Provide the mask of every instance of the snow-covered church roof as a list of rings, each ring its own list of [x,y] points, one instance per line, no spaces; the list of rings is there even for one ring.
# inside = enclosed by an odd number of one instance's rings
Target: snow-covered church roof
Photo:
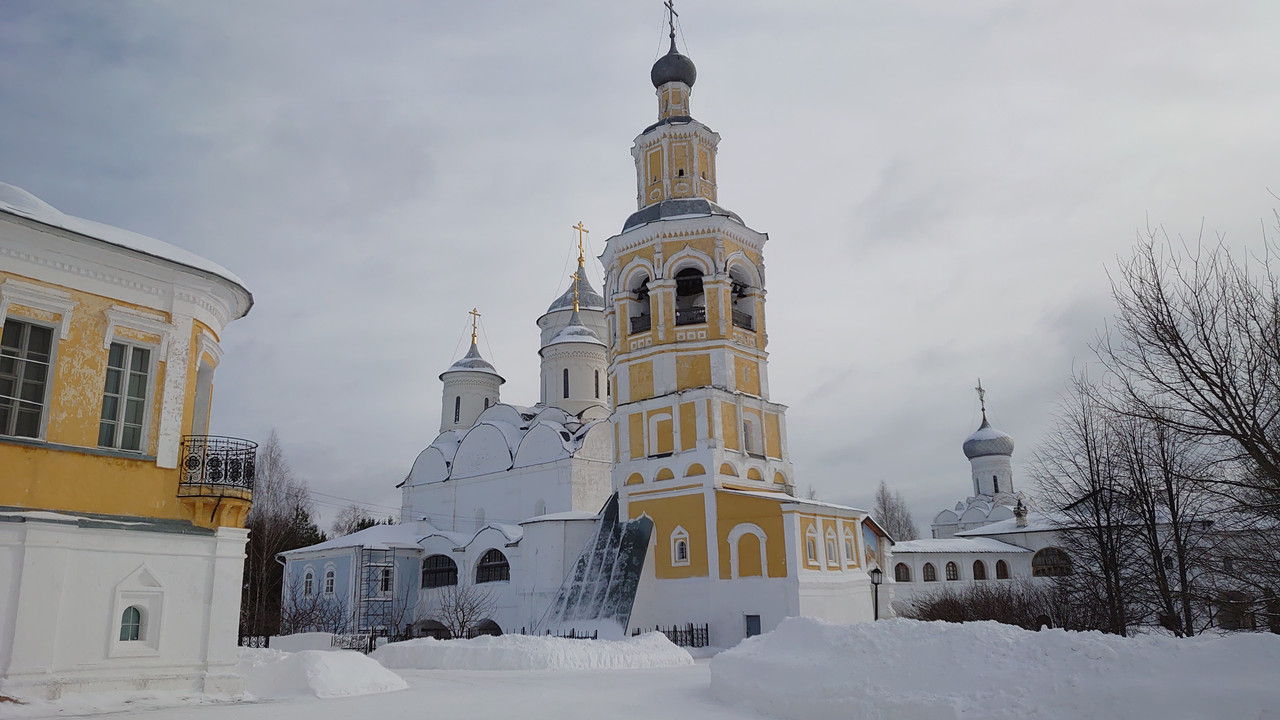
[[[947,538],[943,539],[923,539],[897,542],[893,547],[894,554],[945,553],[1020,553],[1032,552],[1029,549],[991,538]]]
[[[577,279],[570,284],[569,288],[548,307],[547,313],[573,309],[574,302],[574,282],[577,286],[579,307],[594,310],[606,310],[604,299],[591,285],[587,278],[583,264],[579,263],[576,275]]]
[[[525,408],[498,402],[485,410],[471,427],[444,431],[418,455],[406,481],[409,486],[483,475],[570,458],[582,453],[597,459],[611,457],[611,432],[607,419],[585,421],[559,408],[540,406]]]
[[[236,285],[248,292],[243,280],[222,266],[181,248],[141,234],[63,213],[24,189],[0,181],[0,211],[59,228],[125,249],[158,258],[219,277]]]
[[[497,372],[493,365],[482,357],[474,340],[467,353],[441,374],[440,379],[444,381],[444,375],[451,372],[460,371],[465,371],[486,373],[495,376],[502,382],[506,382]]]
[[[607,344],[600,339],[596,333],[584,325],[577,310],[574,310],[567,325],[543,347],[566,343],[584,343],[598,345],[603,347]]]
[[[964,441],[963,450],[967,458],[972,459],[983,456],[996,455],[1012,455],[1014,450],[1014,443],[1011,436],[991,426],[987,419],[984,410],[982,422],[979,428]]]

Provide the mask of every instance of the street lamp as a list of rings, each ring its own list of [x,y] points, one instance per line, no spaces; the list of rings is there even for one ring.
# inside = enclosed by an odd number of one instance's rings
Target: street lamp
[[[883,572],[878,566],[872,568],[869,572],[870,579],[873,587],[873,619],[878,621],[878,589],[883,580]]]

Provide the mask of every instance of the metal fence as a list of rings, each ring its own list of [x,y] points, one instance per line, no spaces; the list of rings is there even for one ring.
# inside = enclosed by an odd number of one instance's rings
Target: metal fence
[[[238,646],[252,648],[270,648],[270,636],[239,635],[238,638]]]
[[[672,643],[682,647],[702,648],[710,645],[708,624],[698,625],[688,623],[682,626],[674,625],[669,627],[655,626],[654,631],[663,633]],[[641,628],[636,628],[631,635],[638,635],[645,631]]]

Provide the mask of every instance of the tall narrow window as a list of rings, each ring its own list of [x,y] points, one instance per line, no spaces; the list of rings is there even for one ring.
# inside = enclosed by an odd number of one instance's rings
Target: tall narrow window
[[[46,392],[50,366],[53,333],[52,329],[10,319],[4,321],[2,339],[0,339],[0,435],[38,438],[46,399]]]
[[[394,587],[394,568],[390,567],[385,567],[381,569],[380,583],[379,588],[382,595],[392,594]]]
[[[461,400],[460,396],[455,396],[454,413],[454,423],[460,422],[460,410]]]
[[[994,493],[999,495],[1000,489],[998,476],[993,475],[993,479]]]
[[[150,364],[150,350],[119,343],[110,343],[98,442],[100,447],[118,448],[123,450],[140,451],[142,446],[145,412]]]
[[[484,408],[487,410],[490,406],[490,399],[485,397],[484,402]]]
[[[567,399],[569,396],[569,371],[566,367],[563,371],[563,397]]]
[[[594,395],[596,399],[600,399],[600,375],[598,370],[594,370]]]
[[[333,595],[335,588],[335,572],[331,569],[326,569],[324,576],[324,593],[327,595]]]
[[[304,574],[303,591],[303,595],[307,597],[311,596],[314,591],[314,574],[309,570]]]

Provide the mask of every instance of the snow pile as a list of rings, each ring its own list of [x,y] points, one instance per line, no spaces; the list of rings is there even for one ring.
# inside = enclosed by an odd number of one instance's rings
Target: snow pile
[[[927,623],[900,619],[846,626],[802,618],[786,619],[773,633],[753,638],[711,660],[711,691],[722,702],[744,705],[766,714],[790,720],[830,719],[961,720],[1065,720],[1079,718],[1280,718],[1280,691],[1275,680],[1280,661],[1280,635],[1252,634],[1184,639],[1156,636],[1133,638],[1049,630],[1037,633],[991,622],[963,624]]]
[[[402,690],[408,686],[402,678],[364,655],[351,651],[324,651],[308,650],[295,653],[288,653],[275,650],[256,650],[248,651],[241,649],[238,670],[245,676],[247,694],[256,699],[275,699],[305,697],[329,698],[362,695]]]
[[[620,640],[588,640],[525,635],[484,636],[468,640],[439,640],[425,638],[389,644],[377,650],[369,656],[388,667],[399,669],[496,670],[542,670],[629,669],[693,665],[693,659],[687,651],[674,644],[660,633],[648,633]]]

